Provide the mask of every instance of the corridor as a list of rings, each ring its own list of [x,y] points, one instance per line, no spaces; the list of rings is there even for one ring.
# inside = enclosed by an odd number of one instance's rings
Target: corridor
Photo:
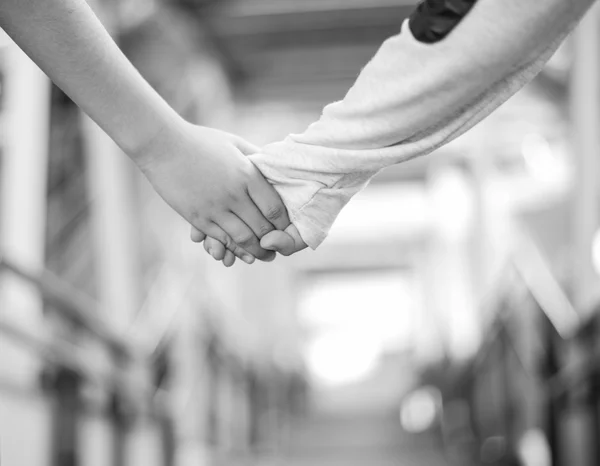
[[[312,394],[310,406],[305,415],[293,418],[287,437],[282,443],[287,446],[277,460],[266,462],[267,466],[448,466],[442,451],[441,439],[434,426],[428,431],[418,434],[412,434],[404,430],[401,425],[400,410],[402,394],[408,393],[417,381],[409,365],[396,357],[384,363],[369,377],[357,383],[337,387],[316,389]]]
[[[500,39],[484,48],[490,29],[473,23],[483,40],[469,38],[480,59],[464,63],[465,49],[431,55],[448,73],[432,73],[422,66],[437,45],[416,43],[409,18],[453,4],[479,5],[463,12],[454,37],[479,8],[512,12],[504,0],[230,0],[17,0],[1,2],[2,8],[88,4],[145,81],[131,74],[160,110],[123,104],[139,94],[113,83],[116,72],[81,81],[94,95],[107,85],[98,101],[118,130],[135,133],[123,139],[95,120],[97,113],[58,81],[55,85],[10,36],[0,31],[0,464],[14,466],[600,466],[600,80],[600,5],[593,9],[544,66],[505,88],[517,71],[545,61],[548,45],[507,36],[508,44],[537,45],[530,59],[496,72],[495,65],[526,48],[512,46],[499,55]],[[190,238],[190,224],[217,227],[237,241],[248,237],[262,258],[270,256],[257,247],[275,222],[273,213],[287,209],[294,226],[313,224],[327,237],[321,246],[251,264]],[[121,150],[140,136],[149,155],[166,163],[142,163],[164,171],[166,192],[153,169],[140,170]],[[77,48],[82,40],[43,42],[69,63],[82,65],[62,42]],[[564,20],[567,15],[539,5],[560,6],[561,1],[510,3]],[[380,160],[407,150],[397,164],[378,171]],[[520,31],[535,31],[518,25],[513,14],[503,22]],[[494,106],[526,81],[530,82],[496,110]],[[50,16],[79,23],[72,12]],[[554,21],[531,21],[558,31]],[[412,116],[392,118],[392,109]],[[24,28],[34,36],[45,27]],[[320,222],[336,219],[330,230]],[[274,165],[260,169],[263,157]]]
[[[316,413],[294,426],[290,449],[280,465],[298,466],[445,466],[446,464],[436,439],[430,435],[416,436],[403,432],[399,423],[397,413],[392,409],[385,411],[361,414],[357,416],[346,416],[342,414],[328,414]]]

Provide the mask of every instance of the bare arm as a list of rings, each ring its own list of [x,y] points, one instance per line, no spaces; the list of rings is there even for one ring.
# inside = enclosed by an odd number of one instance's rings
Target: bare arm
[[[162,128],[177,121],[178,117],[139,74],[122,53],[85,1],[81,0],[1,0],[0,5],[0,25],[45,73],[95,121],[99,124],[126,153],[135,157],[143,153],[143,149]]]
[[[268,259],[274,255],[259,247],[258,239],[274,227],[283,228],[289,224],[285,208],[274,190],[243,155],[252,151],[244,142],[234,136],[207,128],[195,127],[180,118],[137,72],[120,50],[84,0],[0,0],[0,25],[46,74],[104,130],[142,170],[158,192],[170,205],[196,228],[226,244],[229,249],[236,250],[237,243],[259,258]]]

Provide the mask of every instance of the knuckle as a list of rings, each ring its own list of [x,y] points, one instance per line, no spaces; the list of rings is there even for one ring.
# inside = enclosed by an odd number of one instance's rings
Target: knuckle
[[[275,204],[268,207],[265,214],[268,219],[271,220],[279,219],[284,213],[284,207],[279,204]]]
[[[264,223],[260,225],[258,229],[258,232],[261,238],[270,232],[274,229],[272,225],[270,224]]]
[[[239,192],[238,191],[233,189],[229,189],[227,192],[227,200],[235,204],[236,203],[240,200],[241,196]]]
[[[234,255],[241,258],[243,255],[247,254],[245,250],[242,248],[238,246],[236,246],[232,251]]]
[[[235,247],[235,243],[233,239],[228,236],[225,236],[223,239],[222,244],[224,245],[226,249],[231,249]]]
[[[212,242],[213,243],[209,242],[209,245],[215,246],[217,245],[222,247],[223,246],[227,247],[227,246],[231,244],[232,240],[225,233],[218,231],[213,234],[207,238],[208,241],[209,237],[212,241]]]
[[[195,227],[200,229],[204,226],[205,220],[203,215],[198,210],[194,210],[189,213],[189,220],[191,224]]]
[[[189,222],[193,227],[197,229],[203,239],[206,239],[208,235],[206,234],[211,228],[212,222],[207,214],[200,211],[195,211],[190,214],[189,218]]]
[[[254,237],[252,234],[248,233],[244,233],[235,237],[235,241],[238,245],[247,246],[253,244]]]

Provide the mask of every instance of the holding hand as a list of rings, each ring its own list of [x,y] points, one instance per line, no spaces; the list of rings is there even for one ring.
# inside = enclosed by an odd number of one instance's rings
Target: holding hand
[[[266,261],[274,260],[275,253],[260,246],[259,239],[275,228],[285,229],[290,223],[284,206],[276,191],[245,156],[256,151],[255,147],[234,135],[208,128],[196,126],[179,119],[174,124],[164,127],[134,158],[155,189],[167,203],[199,231],[215,239],[246,262],[253,263],[254,257]]]
[[[283,231],[276,230],[269,233],[262,238],[260,244],[264,249],[278,252],[285,256],[289,256],[306,248],[307,244],[302,239],[297,228],[292,223]]]
[[[289,256],[306,248],[306,244],[302,239],[296,227],[291,223],[284,231],[274,230],[268,233],[261,239],[260,243],[261,247],[267,250],[278,252],[285,256]],[[240,258],[239,251],[234,253],[226,249],[221,242],[213,238],[208,237],[196,229],[192,227],[191,237],[192,241],[199,243],[203,241],[205,250],[217,261],[222,261],[225,266],[229,267],[234,264],[236,255]]]
[[[215,238],[249,262],[255,260],[248,253],[262,260],[272,260],[276,254],[259,246],[259,239],[274,228],[285,229],[289,224],[287,210],[275,190],[245,156],[256,149],[237,137],[217,130],[195,126],[180,118],[142,77],[122,53],[84,0],[2,0],[0,4],[0,25],[73,101],[77,103],[121,148],[139,167],[163,199],[198,230]]]

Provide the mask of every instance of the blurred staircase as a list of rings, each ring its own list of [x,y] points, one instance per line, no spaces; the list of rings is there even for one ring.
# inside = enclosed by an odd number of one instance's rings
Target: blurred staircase
[[[294,418],[288,432],[283,434],[283,443],[286,447],[276,461],[269,462],[269,466],[448,466],[442,451],[441,439],[433,431],[420,434],[410,434],[402,428],[399,414],[400,400],[418,384],[418,376],[409,360],[399,357],[385,362],[368,378],[360,382],[336,388],[311,392],[311,406],[303,416]]]
[[[287,455],[281,463],[287,466],[438,466],[447,465],[436,439],[427,434],[417,436],[406,433],[401,427],[396,410],[374,413],[362,413],[352,416],[316,413],[301,421],[292,430],[291,444]]]

